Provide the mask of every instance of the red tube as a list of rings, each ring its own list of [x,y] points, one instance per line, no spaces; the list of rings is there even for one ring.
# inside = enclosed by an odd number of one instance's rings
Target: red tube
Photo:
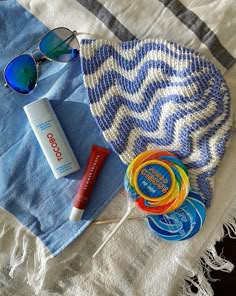
[[[80,184],[79,190],[75,198],[74,204],[71,212],[70,219],[70,220],[75,221],[79,221],[87,204],[95,183],[98,176],[107,157],[110,151],[108,149],[95,145],[93,145],[91,149],[91,150],[88,162]]]

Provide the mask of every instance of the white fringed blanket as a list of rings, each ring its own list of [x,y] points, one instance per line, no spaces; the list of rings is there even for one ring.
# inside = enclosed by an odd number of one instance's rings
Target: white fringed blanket
[[[217,253],[214,247],[216,241],[221,240],[224,235],[223,224],[227,231],[231,230],[236,231],[236,160],[235,156],[236,146],[236,134],[235,131],[216,175],[214,193],[211,207],[207,211],[206,221],[200,233],[190,240],[174,243],[161,241],[150,232],[144,220],[140,219],[127,221],[98,257],[93,261],[92,254],[115,225],[92,225],[57,257],[47,262],[44,260],[46,251],[41,242],[28,232],[15,220],[6,213],[0,217],[0,221],[13,221],[4,230],[0,229],[1,245],[0,243],[2,273],[0,283],[1,295],[33,296],[37,291],[40,296],[66,295],[95,296],[121,295],[130,296],[153,295],[169,296],[178,295],[193,295],[189,282],[198,287],[198,295],[210,296],[214,294],[209,281],[208,273],[203,271],[211,268],[228,272],[232,271],[233,265]],[[196,0],[161,0],[133,1],[129,0],[111,1],[69,0],[61,1],[20,0],[19,2],[49,28],[64,26],[82,33],[93,34],[97,38],[116,40],[125,40],[151,38],[159,38],[171,40],[197,50],[214,63],[221,71],[230,88],[234,111],[236,108],[236,88],[235,84],[236,74],[235,58],[236,54],[236,21],[235,17],[236,11],[234,0],[224,1]],[[120,217],[125,213],[126,199],[121,192],[113,200],[99,218],[111,218]],[[29,273],[29,284],[21,282],[26,273]],[[18,249],[29,248],[29,253],[18,254]],[[36,267],[42,278],[33,275]],[[21,237],[26,237],[27,243],[21,240]],[[30,260],[25,260],[27,256],[32,256]],[[10,256],[8,250],[13,250]],[[191,280],[195,275],[197,280]],[[81,37],[90,37],[85,34]]]

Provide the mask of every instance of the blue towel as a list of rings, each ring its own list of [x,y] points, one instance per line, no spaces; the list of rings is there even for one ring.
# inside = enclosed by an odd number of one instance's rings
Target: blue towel
[[[38,86],[32,94],[27,96],[17,94],[4,86],[4,77],[0,75],[0,91],[1,95],[0,116],[1,143],[0,148],[0,211],[7,210],[12,214],[26,227],[33,233],[40,238],[54,256],[58,254],[82,232],[120,189],[123,183],[123,177],[126,167],[112,150],[106,161],[95,187],[88,205],[80,223],[70,222],[69,217],[75,196],[93,143],[108,148],[109,146],[104,139],[91,114],[88,102],[87,92],[83,84],[80,61],[79,59],[74,62],[66,64],[54,62],[46,62],[40,65]],[[23,106],[45,96],[50,100],[81,167],[80,171],[65,178],[56,180],[44,156],[23,110]],[[33,43],[49,30],[40,22],[14,1],[1,2],[0,17],[1,26],[0,33],[0,51],[1,55],[0,64],[1,72],[8,62],[15,56]],[[34,44],[29,53],[39,45]]]

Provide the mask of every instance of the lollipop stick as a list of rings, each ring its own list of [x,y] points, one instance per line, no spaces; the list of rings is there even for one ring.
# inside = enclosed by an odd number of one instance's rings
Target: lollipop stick
[[[96,220],[91,223],[98,225],[107,224],[111,224],[120,222],[120,218],[112,218],[110,219]],[[134,220],[141,219],[145,219],[146,217],[147,216],[144,215],[140,216],[128,217],[127,220]]]
[[[109,234],[105,240],[93,255],[93,258],[95,258],[98,254],[104,247],[112,237],[118,230],[128,217],[132,212],[135,207],[135,205],[133,205],[128,207],[127,211],[120,221],[110,234]]]

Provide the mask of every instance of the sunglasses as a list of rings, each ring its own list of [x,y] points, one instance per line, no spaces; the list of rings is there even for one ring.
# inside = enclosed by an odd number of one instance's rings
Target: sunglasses
[[[7,65],[4,70],[4,78],[6,83],[5,86],[10,88],[18,93],[23,94],[29,94],[35,89],[37,85],[38,75],[38,67],[41,62],[46,59],[50,61],[55,61],[65,63],[70,62],[74,60],[78,57],[79,53],[79,43],[76,37],[77,32],[68,29],[63,27],[59,27],[50,31],[43,36],[39,43],[39,47],[30,54],[21,54],[16,57],[10,61]],[[36,62],[36,58],[33,55],[36,51],[40,52],[41,57]]]

